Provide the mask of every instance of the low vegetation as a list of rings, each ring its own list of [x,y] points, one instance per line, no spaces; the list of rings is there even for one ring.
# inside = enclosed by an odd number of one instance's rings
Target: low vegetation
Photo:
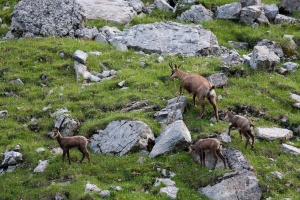
[[[0,120],[0,152],[4,152],[20,143],[22,144],[21,151],[24,155],[22,167],[13,172],[0,175],[1,199],[53,199],[56,193],[63,192],[71,199],[99,199],[98,194],[88,193],[84,194],[85,185],[89,182],[96,185],[104,191],[115,185],[121,186],[123,191],[111,191],[112,199],[168,199],[153,184],[160,173],[157,169],[167,169],[175,173],[174,181],[179,188],[178,199],[208,199],[197,192],[197,188],[216,182],[217,178],[230,170],[222,169],[210,171],[194,161],[188,152],[181,152],[163,155],[152,159],[137,153],[127,155],[120,157],[101,155],[90,152],[92,164],[76,163],[82,156],[78,150],[71,150],[71,165],[61,160],[61,156],[54,156],[49,152],[52,148],[59,147],[57,141],[46,136],[53,128],[55,119],[49,115],[60,108],[67,108],[72,118],[78,119],[82,124],[78,133],[88,138],[99,129],[104,129],[109,122],[121,119],[140,120],[148,124],[157,137],[161,132],[161,127],[153,118],[154,112],[121,113],[120,110],[133,101],[146,100],[162,109],[166,104],[167,100],[179,95],[180,80],[170,78],[170,68],[168,63],[172,61],[178,65],[182,64],[182,70],[200,74],[206,76],[219,71],[221,63],[218,58],[202,57],[164,56],[164,63],[157,63],[157,55],[148,55],[137,54],[133,51],[122,52],[107,44],[77,39],[49,37],[45,38],[10,40],[0,43],[0,110],[8,110],[9,116]],[[255,126],[297,127],[300,123],[300,110],[293,107],[290,93],[300,94],[300,68],[284,76],[274,72],[254,71],[245,66],[238,66],[245,69],[244,75],[239,77],[230,76],[226,88],[216,88],[216,93],[223,98],[217,102],[219,110],[236,109],[246,105],[249,111],[258,110],[264,114],[256,116],[254,111],[252,117],[258,119],[254,122]],[[257,140],[254,150],[245,149],[245,144],[240,142],[238,131],[232,131],[233,141],[227,145],[239,149],[253,166],[263,192],[263,198],[281,199],[285,198],[298,199],[300,187],[300,157],[282,152],[279,141],[272,142]],[[202,24],[204,28],[209,29],[216,35],[220,44],[229,48],[228,40],[248,42],[252,47],[260,39],[266,38],[283,43],[282,36],[286,34],[293,35],[299,47],[300,34],[298,25],[292,26],[285,24],[253,29],[228,20],[216,20]],[[76,84],[76,75],[73,67],[72,54],[79,49],[85,52],[96,51],[103,52],[100,56],[89,55],[87,62],[90,71],[99,72],[103,70],[100,62],[110,69],[122,71],[113,79],[83,87],[80,82]],[[220,120],[217,124],[209,121],[214,114],[213,108],[208,105],[202,119],[197,118],[200,108],[194,108],[192,96],[183,91],[188,98],[187,110],[184,115],[184,120],[194,139],[207,134],[224,132],[228,130],[228,122]],[[130,25],[141,23],[151,23],[155,21],[175,20],[171,13],[154,10],[149,16],[134,19]],[[0,38],[8,31],[10,10],[1,10],[0,13],[3,23],[0,29]],[[33,169],[38,165],[38,160],[49,160],[49,166],[44,173],[34,173]],[[232,3],[233,0],[220,1],[203,0],[204,5]],[[126,79],[127,90],[120,90],[116,84]],[[271,172],[280,171],[284,176],[282,180],[277,179]],[[300,139],[294,138],[288,141],[300,148]],[[24,85],[10,84],[10,80],[22,79]],[[35,150],[41,146],[47,150],[38,154]],[[41,73],[49,77],[45,82],[40,79]],[[136,161],[143,156],[146,162],[140,164]],[[279,4],[279,0],[269,0],[264,2]],[[1,9],[8,1],[0,0]],[[286,122],[280,121],[282,114],[287,118]],[[142,58],[146,67],[139,66]],[[10,1],[11,8],[18,1]],[[238,51],[242,55],[250,51]],[[43,107],[50,107],[48,111],[43,111]],[[105,23],[99,22],[99,27]]]

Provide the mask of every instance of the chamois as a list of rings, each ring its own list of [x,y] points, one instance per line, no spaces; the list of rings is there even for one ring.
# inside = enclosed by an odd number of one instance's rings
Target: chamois
[[[206,139],[200,139],[194,144],[189,146],[189,151],[190,153],[194,152],[200,155],[200,157],[201,167],[205,166],[205,150],[210,150],[214,157],[214,159],[215,161],[212,169],[214,170],[216,166],[218,158],[217,159],[217,154],[223,161],[225,170],[227,168],[225,159],[222,153],[222,147],[221,143],[218,139],[214,138],[208,138]]]
[[[209,102],[210,102],[214,109],[215,115],[216,120],[219,121],[218,110],[216,103],[216,99],[215,86],[212,86],[210,82],[205,78],[202,76],[198,74],[192,73],[186,73],[180,70],[180,66],[175,65],[173,66],[172,62],[168,64],[170,66],[172,70],[171,77],[177,77],[181,79],[182,83],[180,86],[180,95],[182,95],[182,88],[186,89],[188,92],[193,94],[193,99],[194,107],[196,107],[195,98],[198,97],[199,102],[202,107],[201,111],[200,112],[200,118],[202,117],[205,110],[205,98],[207,98]]]
[[[244,117],[239,115],[235,115],[229,110],[228,110],[224,119],[229,119],[229,120],[231,123],[230,127],[229,125],[228,135],[230,135],[230,129],[234,127],[239,129],[241,140],[243,140],[242,136],[243,134],[246,138],[247,139],[245,148],[247,148],[248,144],[250,144],[250,136],[252,140],[252,144],[251,147],[253,150],[254,146],[254,135],[251,130],[251,127],[254,127],[250,120]]]
[[[78,147],[79,150],[82,154],[82,158],[80,161],[81,164],[83,160],[86,156],[90,164],[91,163],[90,160],[90,156],[87,150],[87,143],[90,141],[83,136],[79,136],[65,137],[61,136],[60,132],[59,132],[58,128],[55,128],[52,130],[53,136],[56,140],[57,139],[58,142],[63,151],[63,155],[62,157],[64,163],[65,156],[67,153],[69,164],[71,164],[69,152],[69,149],[74,147]]]

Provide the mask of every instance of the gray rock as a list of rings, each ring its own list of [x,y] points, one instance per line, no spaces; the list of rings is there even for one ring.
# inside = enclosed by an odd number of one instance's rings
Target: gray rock
[[[57,109],[54,113],[50,114],[50,118],[51,117],[59,116],[65,113],[68,113],[70,111],[66,108],[60,108],[62,109]]]
[[[253,5],[257,6],[261,6],[262,4],[261,0],[240,0],[240,2],[242,6],[242,7],[253,6]]]
[[[132,102],[130,104],[126,105],[126,107],[122,109],[123,112],[138,111],[142,112],[149,111],[153,111],[154,107],[155,106],[151,106],[148,101],[144,100],[146,101],[142,101]]]
[[[6,110],[1,110],[0,113],[0,118],[4,118],[8,116],[8,111]]]
[[[82,64],[86,64],[85,63],[88,57],[88,54],[80,50],[78,50],[73,54],[72,58],[73,60],[78,62]]]
[[[221,58],[222,63],[227,65],[228,66],[232,66],[241,65],[243,63],[243,59],[242,59],[237,51],[233,49],[234,50],[228,50],[227,48],[225,49],[224,49],[222,53],[221,53],[219,57]]]
[[[216,18],[225,19],[239,20],[240,16],[240,12],[242,8],[242,6],[240,2],[233,2],[235,3],[227,4],[226,4],[217,8],[216,14]]]
[[[280,180],[282,180],[283,176],[283,174],[277,171],[274,171],[270,173],[272,174],[277,178]]]
[[[131,29],[126,30],[119,34],[114,35],[110,41],[111,44],[120,42],[126,45],[130,49],[134,49],[138,51],[143,51],[147,53],[171,54],[194,55],[205,55],[212,54],[214,55],[218,53],[219,47],[216,37],[211,31],[203,29],[201,25],[186,25],[174,22],[157,22],[150,24],[141,24],[133,26]]]
[[[213,20],[213,15],[212,11],[209,10],[204,7],[204,6],[200,4],[198,5],[192,5],[190,9],[183,12],[182,12],[180,16],[177,16],[177,19],[181,21],[188,22],[193,22],[193,23],[206,21]]]
[[[240,20],[239,18],[240,23],[247,25],[252,25],[252,24],[262,13],[262,7],[260,6],[249,6],[242,8],[242,9],[240,13]]]
[[[272,51],[280,58],[284,58],[284,55],[282,47],[277,43],[273,41],[267,39],[263,39],[259,41],[256,46],[267,46],[268,49]]]
[[[227,84],[228,79],[226,75],[223,73],[217,73],[213,74],[208,77],[207,78],[208,81],[213,85],[217,87],[222,87]]]
[[[213,186],[209,185],[198,190],[200,192],[208,197],[213,200],[236,200],[243,199],[260,200],[262,193],[261,189],[259,187],[259,181],[256,177],[254,173],[245,169],[240,171],[232,173],[225,174],[222,181]]]
[[[56,118],[54,127],[60,128],[59,129],[62,136],[71,136],[75,135],[76,132],[80,126],[80,122],[77,121],[77,120],[67,117],[69,116],[61,115]]]
[[[280,13],[285,13],[290,14],[294,11],[299,11],[300,9],[300,4],[299,0],[281,0],[280,3],[279,10],[280,8]]]
[[[173,11],[173,7],[171,6],[170,5],[166,0],[155,0],[154,3],[155,7],[160,10],[169,11]]]
[[[99,32],[97,28],[95,27],[84,27],[86,28],[78,29],[75,31],[75,35],[76,37],[85,39],[89,40],[93,40]]]
[[[256,18],[255,22],[256,21],[259,25],[265,25],[269,26],[270,24],[269,20],[268,19],[263,12]]]
[[[101,79],[98,77],[92,74],[87,70],[87,66],[76,61],[74,63],[74,67],[76,75],[76,81],[77,83],[82,76],[85,80],[89,80],[93,82],[99,82]]]
[[[116,191],[122,191],[122,190],[121,186],[111,186],[111,190],[112,189]]]
[[[223,132],[225,133],[221,133],[220,136],[219,134],[217,138],[222,142],[227,143],[231,142],[231,138],[228,134],[228,132]]]
[[[282,64],[282,68],[283,67],[289,71],[292,71],[298,67],[299,67],[299,64],[294,62],[286,62]]]
[[[82,0],[77,0],[78,3],[82,8],[87,19],[101,19],[118,25],[122,25],[126,24],[131,21],[131,19],[138,15],[137,14],[137,13],[130,2],[129,1],[121,0],[113,0],[115,1],[107,0],[88,0],[90,1]]]
[[[252,55],[250,61],[250,66],[252,69],[267,70],[272,70],[274,71],[276,69],[277,65],[280,61],[280,59],[274,52],[269,50],[267,47],[268,46],[255,46],[253,50]]]
[[[38,166],[34,169],[34,172],[41,173],[39,172],[44,172],[44,171],[47,167],[49,163],[48,164],[48,160],[43,160],[45,161],[39,160]]]
[[[93,192],[100,192],[100,188],[96,185],[95,184],[87,183],[85,189],[84,193]]]
[[[295,18],[286,16],[281,14],[277,14],[275,19],[274,22],[275,24],[288,23],[292,24],[296,23],[297,19]]]
[[[229,44],[232,45],[233,48],[241,49],[245,49],[245,50],[249,49],[249,44],[246,42],[242,42],[228,41]]]
[[[21,79],[17,78],[19,79],[12,80],[8,83],[12,84],[23,85],[24,85],[24,84]]]
[[[110,191],[108,190],[104,190],[99,193],[102,198],[107,198],[111,197]]]
[[[271,21],[274,21],[276,17],[277,13],[278,15],[279,10],[276,4],[264,4],[263,7],[264,12],[266,17]]]
[[[125,0],[128,1],[129,5],[129,6],[133,7],[133,8],[138,14],[142,12],[143,10],[144,9],[145,9],[144,3],[140,0]]]
[[[270,141],[275,140],[286,139],[284,140],[289,139],[293,136],[293,132],[290,130],[282,128],[278,128],[274,127],[275,128],[268,128],[258,127],[254,129],[257,134],[257,138],[264,139]]]
[[[77,1],[67,0],[63,1],[57,0],[47,0],[39,1],[26,0],[22,1],[19,1],[15,7],[11,15],[12,23],[10,29],[10,33],[15,37],[22,37],[26,35],[37,36],[47,36],[51,35],[58,36],[69,36],[74,37],[75,31],[79,28],[83,28],[85,16],[84,17],[83,11]]]
[[[155,139],[155,144],[152,150],[149,155],[150,158],[153,158],[161,154],[171,151],[175,151],[179,149],[182,149],[188,145],[191,141],[191,136],[189,131],[186,126],[182,120],[177,120],[165,128],[163,132],[160,135],[160,136]]]
[[[300,149],[291,145],[286,144],[282,144],[282,148],[285,152],[297,155],[300,155]]]
[[[224,148],[223,151],[224,155],[226,158],[229,168],[233,169],[236,171],[240,171],[245,169],[248,170],[252,171],[253,169],[253,167],[249,162],[243,155],[241,151],[238,150],[231,147],[227,147],[229,148]]]
[[[170,179],[166,178],[157,178],[154,184],[155,188],[156,187],[162,184],[167,186],[165,187],[160,188],[160,192],[163,193],[164,193],[171,199],[176,199],[177,197],[177,193],[179,189],[175,186],[175,182]]]
[[[179,96],[172,99],[168,100],[166,107],[159,111],[154,114],[155,119],[165,127],[166,126],[172,123],[177,120],[183,120],[183,116],[184,110],[187,104],[187,97],[183,96]]]
[[[108,126],[103,130],[98,131],[100,134],[95,134],[90,138],[91,142],[90,141],[89,146],[94,153],[104,154],[117,155],[121,156],[129,152],[129,151],[134,152],[142,150],[147,150],[148,140],[155,140],[154,135],[152,131],[146,123],[138,121],[127,121],[123,120],[121,121],[114,121],[108,124]]]
[[[4,157],[0,166],[3,167],[7,167],[9,166],[18,164],[22,162],[23,161],[23,157],[22,153],[13,151],[7,151],[4,153]]]

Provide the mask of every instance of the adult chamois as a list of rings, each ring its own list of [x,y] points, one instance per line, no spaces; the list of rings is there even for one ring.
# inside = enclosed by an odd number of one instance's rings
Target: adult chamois
[[[180,70],[180,66],[175,65],[173,66],[172,62],[168,64],[172,70],[171,77],[177,77],[181,79],[182,83],[180,86],[180,95],[182,95],[182,88],[186,89],[189,93],[193,94],[193,99],[194,107],[196,107],[196,104],[195,99],[197,95],[200,104],[202,108],[200,112],[200,118],[202,117],[205,110],[205,98],[207,98],[209,102],[210,102],[214,109],[215,115],[216,120],[219,121],[218,110],[216,103],[216,97],[215,86],[212,86],[210,82],[205,78],[202,76],[198,74],[192,73],[186,73]]]

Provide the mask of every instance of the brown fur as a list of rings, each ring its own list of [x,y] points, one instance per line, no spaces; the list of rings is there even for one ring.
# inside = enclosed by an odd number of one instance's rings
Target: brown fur
[[[195,153],[200,155],[200,157],[201,167],[205,166],[205,150],[210,150],[212,153],[214,157],[215,161],[213,167],[214,170],[217,163],[217,159],[218,161],[217,154],[223,161],[225,170],[227,168],[226,165],[225,159],[222,153],[222,147],[221,143],[218,139],[214,138],[208,138],[206,139],[200,139],[194,144],[189,146],[189,151],[190,153],[195,152]]]
[[[66,153],[67,155],[69,163],[70,164],[71,164],[69,152],[69,149],[72,148],[77,147],[82,154],[82,158],[80,161],[81,164],[83,160],[86,156],[88,160],[90,164],[91,163],[89,154],[87,150],[87,143],[90,141],[87,139],[83,136],[82,136],[62,137],[58,129],[56,128],[54,128],[52,132],[55,139],[57,139],[58,142],[63,151],[63,163],[64,161]]]
[[[212,86],[208,80],[202,76],[198,74],[191,73],[189,74],[184,72],[180,70],[180,65],[178,68],[175,64],[175,68],[170,62],[169,66],[171,67],[172,71],[171,77],[177,77],[181,79],[182,80],[182,84],[180,86],[180,95],[182,95],[182,88],[186,89],[189,93],[193,94],[193,99],[194,107],[196,107],[195,99],[197,95],[200,104],[202,108],[200,112],[200,118],[202,117],[205,110],[205,98],[207,98],[209,102],[210,102],[214,109],[215,115],[216,120],[219,121],[218,110],[216,103],[216,95],[214,90],[216,86]]]
[[[231,124],[229,127],[228,133],[230,136],[230,129],[234,127],[239,129],[241,140],[243,140],[242,136],[243,134],[246,138],[247,139],[245,148],[247,148],[248,144],[250,144],[250,136],[252,140],[251,148],[253,149],[254,147],[254,135],[251,130],[251,127],[254,127],[250,120],[242,116],[238,115],[234,115],[231,111],[227,111],[227,113],[225,117],[225,119],[230,119],[228,120],[232,123]]]

